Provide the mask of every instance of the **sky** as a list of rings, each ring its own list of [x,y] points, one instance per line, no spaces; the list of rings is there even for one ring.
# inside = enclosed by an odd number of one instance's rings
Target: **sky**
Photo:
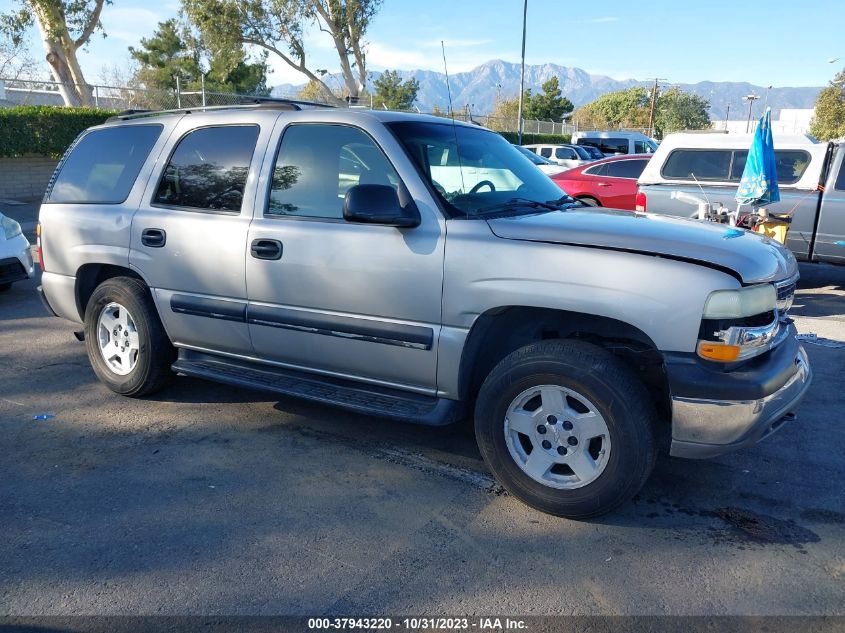
[[[596,2],[565,2],[549,0],[528,0],[526,62],[530,64],[556,63],[619,79],[646,79],[659,76],[669,83],[694,83],[700,81],[747,81],[760,86],[824,86],[845,63],[845,40],[841,36],[845,17],[845,3],[840,0],[807,0],[803,2],[776,0],[750,2],[741,0],[700,2],[654,0],[644,3],[619,0]],[[443,70],[440,41],[445,41],[450,73],[466,71],[494,58],[518,63],[520,57],[522,0],[385,0],[368,33],[368,64],[370,70],[399,69]],[[116,0],[103,10],[102,19],[107,37],[96,35],[80,58],[88,81],[98,81],[105,66],[127,67],[127,48],[154,31],[158,22],[177,15],[179,0]],[[328,37],[314,28],[306,40],[310,67],[337,70],[336,54]],[[270,85],[305,82],[304,77],[271,55]],[[34,56],[44,56],[34,32],[31,38]],[[21,0],[0,0],[1,14]],[[831,58],[842,58],[834,64],[828,63]]]

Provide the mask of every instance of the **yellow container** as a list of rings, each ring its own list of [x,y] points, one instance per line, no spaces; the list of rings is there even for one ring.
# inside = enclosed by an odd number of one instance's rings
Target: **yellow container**
[[[789,227],[789,223],[781,222],[773,220],[771,220],[758,224],[752,231],[757,232],[777,241],[782,244],[785,244]]]

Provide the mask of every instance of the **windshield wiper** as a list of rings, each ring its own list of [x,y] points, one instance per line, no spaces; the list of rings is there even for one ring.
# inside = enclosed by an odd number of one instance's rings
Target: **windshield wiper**
[[[476,213],[483,213],[501,211],[527,207],[535,209],[543,209],[556,211],[561,209],[571,202],[564,198],[543,202],[520,197],[513,197],[501,203],[478,209]]]

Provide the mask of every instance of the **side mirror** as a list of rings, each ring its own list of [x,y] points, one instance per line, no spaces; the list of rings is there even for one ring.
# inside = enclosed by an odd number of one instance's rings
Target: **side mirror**
[[[350,222],[376,224],[406,228],[412,228],[420,225],[421,219],[418,209],[403,186],[399,186],[399,192],[391,186],[371,184],[363,184],[351,187],[347,192],[344,200],[343,211],[343,218]],[[405,198],[404,204],[400,197]]]

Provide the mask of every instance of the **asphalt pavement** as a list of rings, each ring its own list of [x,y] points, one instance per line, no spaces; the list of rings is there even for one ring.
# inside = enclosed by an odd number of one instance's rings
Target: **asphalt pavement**
[[[46,315],[29,281],[0,296],[0,615],[131,614],[465,614],[668,614],[845,615],[845,431],[843,424],[845,348],[807,344],[816,377],[796,420],[758,446],[706,462],[661,458],[643,492],[617,512],[594,521],[576,522],[540,514],[502,492],[485,469],[467,424],[438,429],[405,425],[183,377],[157,396],[135,401],[117,396],[97,382],[71,324]],[[817,334],[828,346],[845,341],[845,267],[805,266],[794,312],[800,332]]]

